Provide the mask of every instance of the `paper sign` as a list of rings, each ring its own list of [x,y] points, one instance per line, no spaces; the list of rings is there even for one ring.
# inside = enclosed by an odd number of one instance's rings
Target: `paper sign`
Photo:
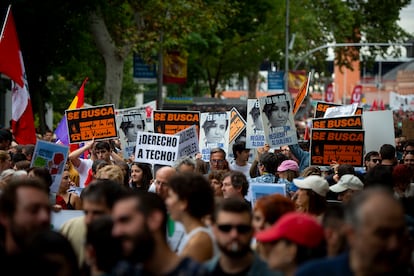
[[[137,140],[136,142],[135,161],[144,163],[164,165],[173,165],[178,158],[179,136],[168,135],[164,134],[160,134],[145,132],[138,132]]]
[[[231,144],[241,133],[242,133],[246,126],[246,122],[235,107],[233,107],[230,112],[230,125],[229,140]]]
[[[364,112],[363,116],[363,120],[365,132],[365,148],[366,152],[373,151],[379,151],[380,147],[384,144],[390,144],[395,146],[395,138],[394,127],[393,112],[390,110],[386,110],[382,111],[370,111]]]
[[[69,148],[68,146],[52,143],[41,140],[37,140],[34,151],[31,163],[31,167],[46,167],[49,171],[51,175],[52,179],[52,185],[50,188],[50,192],[56,193],[58,190],[61,182],[62,176],[68,155]]]
[[[259,183],[251,182],[249,183],[251,190],[251,201],[253,209],[257,200],[258,199],[264,196],[275,194],[279,194],[285,196],[286,196],[286,186],[285,184],[265,183]]]
[[[306,78],[301,87],[294,101],[293,108],[293,114],[296,114],[304,100],[307,95],[309,87],[310,77],[311,79],[311,74],[310,72],[307,78]]]
[[[154,126],[154,132],[158,133],[169,134],[173,135],[180,131],[184,130],[193,125],[197,126],[196,127],[196,131],[198,134],[199,130],[200,112],[196,111],[164,111],[156,110],[153,112]]]
[[[78,143],[88,141],[93,139],[98,140],[117,138],[118,136],[115,119],[115,115],[114,104],[109,105],[105,105],[88,108],[69,110],[65,111],[68,126],[69,140],[70,143]]]
[[[200,133],[199,145],[202,155],[202,160],[208,162],[210,157],[210,150],[213,148],[220,148],[224,150],[227,154],[228,150],[229,138],[229,124],[230,112],[211,112],[207,113],[201,113],[200,118],[200,124],[201,128]]]
[[[344,105],[340,106],[332,107],[327,108],[323,117],[324,118],[331,118],[338,117],[349,116],[354,115],[358,106],[357,102],[353,104],[349,105]]]
[[[297,134],[291,106],[290,94],[286,93],[282,93],[265,97],[259,98],[260,109],[266,140],[271,147],[279,147],[283,145],[297,144]]]
[[[350,116],[333,118],[321,118],[313,119],[313,128],[319,128],[340,129],[363,129],[362,116],[358,115],[354,116]]]
[[[336,104],[327,102],[317,102],[315,110],[314,118],[323,118],[327,109],[331,107],[334,107],[341,106],[340,104]],[[362,115],[363,113],[363,109],[360,107],[358,107],[355,112],[356,113],[351,115]]]
[[[259,148],[265,146],[265,137],[263,127],[263,123],[261,118],[260,105],[258,99],[247,99],[247,109],[248,115],[247,113],[246,136],[246,148]]]
[[[311,143],[310,147],[311,155],[311,165],[322,166],[329,166],[334,160],[340,164],[348,164],[354,166],[363,166],[364,145],[365,133],[363,130],[344,130],[322,129],[315,129],[311,129]]]
[[[179,141],[178,158],[185,156],[193,156],[197,153],[199,152],[199,148],[198,137],[196,127],[197,126],[193,125],[192,126],[188,128],[177,133],[176,132],[176,136],[179,136]]]

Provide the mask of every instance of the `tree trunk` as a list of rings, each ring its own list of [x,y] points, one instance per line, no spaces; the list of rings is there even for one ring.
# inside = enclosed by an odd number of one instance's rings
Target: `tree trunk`
[[[106,74],[104,92],[104,103],[110,103],[115,105],[115,108],[118,108],[122,89],[123,75],[124,64],[124,60],[114,55],[103,55],[106,66]]]
[[[248,82],[248,98],[251,99],[255,99],[256,97],[257,86],[258,80],[259,71],[254,71],[254,72],[250,72],[247,74]]]

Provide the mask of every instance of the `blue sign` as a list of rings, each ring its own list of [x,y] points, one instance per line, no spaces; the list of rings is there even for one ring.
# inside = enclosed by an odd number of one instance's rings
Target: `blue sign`
[[[268,71],[268,90],[279,90],[284,91],[284,71]]]
[[[133,73],[134,81],[138,83],[149,83],[147,84],[155,83],[157,82],[157,78],[156,65],[154,64],[149,65],[140,57],[139,56],[134,54],[133,65]]]

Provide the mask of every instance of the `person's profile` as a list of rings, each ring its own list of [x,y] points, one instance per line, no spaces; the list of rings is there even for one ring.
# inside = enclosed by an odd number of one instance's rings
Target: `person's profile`
[[[255,133],[261,131],[263,131],[263,124],[260,115],[260,108],[259,103],[260,102],[256,101],[249,113],[251,115],[253,123],[253,129]]]
[[[129,116],[124,116],[123,120],[120,126],[120,127],[124,133],[126,138],[128,142],[135,142],[137,139],[137,133],[140,131],[144,131],[145,127],[145,122],[142,118],[140,114],[135,114],[137,115]]]
[[[205,140],[207,144],[214,143],[224,143],[225,141],[225,136],[228,126],[228,120],[226,111],[221,113],[209,113],[207,116],[205,121],[202,126],[205,136]]]

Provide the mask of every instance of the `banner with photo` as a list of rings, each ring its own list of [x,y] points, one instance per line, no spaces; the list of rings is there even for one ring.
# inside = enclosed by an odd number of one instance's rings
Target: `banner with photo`
[[[34,151],[30,167],[44,167],[48,169],[50,174],[52,178],[52,184],[50,188],[50,192],[57,193],[59,188],[67,158],[68,157],[69,147],[64,145],[53,143],[48,142],[41,140],[37,140]]]
[[[123,155],[126,160],[135,154],[135,148],[137,137],[138,131],[145,131],[149,132],[153,131],[153,119],[152,114],[156,107],[156,101],[152,101],[145,104],[138,106],[130,108],[124,109],[119,109],[115,111],[117,120],[117,124],[120,130],[119,134]]]
[[[246,148],[259,148],[264,146],[266,142],[261,115],[260,109],[260,105],[258,99],[247,99],[247,111],[246,136]]]
[[[259,98],[260,109],[266,140],[270,147],[279,147],[283,145],[288,145],[297,144],[297,136],[295,124],[292,109],[291,97],[289,93],[283,93]]]
[[[210,149],[215,148],[220,148],[224,150],[227,155],[228,149],[230,128],[229,127],[230,116],[229,112],[224,111],[222,112],[215,112],[201,113],[200,118],[200,125],[201,127],[200,132],[199,147],[201,151],[202,155],[202,160],[208,162],[210,158]]]

